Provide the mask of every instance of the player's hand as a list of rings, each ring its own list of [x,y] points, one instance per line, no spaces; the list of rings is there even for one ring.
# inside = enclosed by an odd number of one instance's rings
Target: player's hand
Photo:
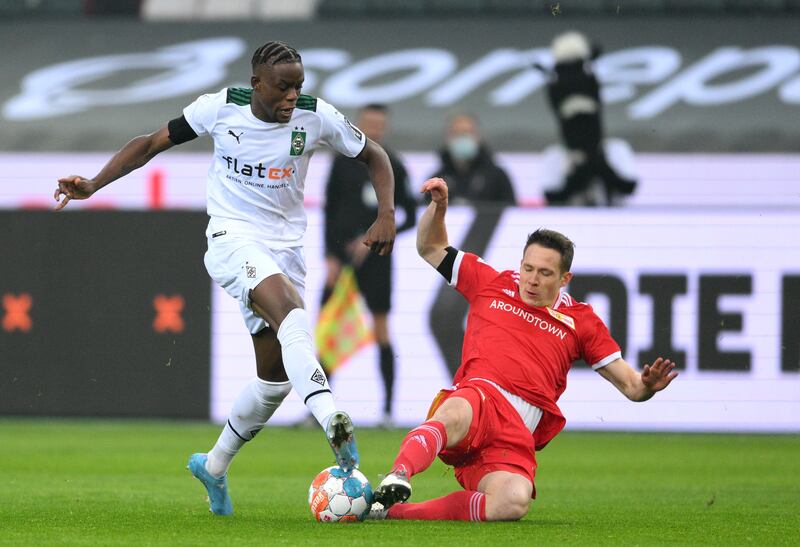
[[[664,359],[660,357],[656,359],[652,365],[645,364],[641,374],[642,383],[650,390],[654,392],[660,391],[667,387],[678,374],[674,369],[676,365],[668,359]]]
[[[72,175],[58,179],[57,187],[54,193],[54,199],[58,202],[53,210],[61,210],[72,200],[82,200],[88,198],[98,189],[93,181],[80,176]],[[63,194],[63,199],[60,198]]]
[[[365,236],[361,236],[352,241],[346,246],[346,250],[349,256],[351,264],[357,269],[363,264],[370,252],[370,249],[365,245],[362,242]]]
[[[422,187],[421,193],[425,193],[430,192],[432,201],[438,205],[447,205],[448,199],[448,189],[446,181],[443,179],[437,177],[426,180]]]
[[[394,242],[396,235],[396,227],[394,213],[379,214],[376,220],[367,231],[362,241],[364,245],[372,251],[382,256],[389,255],[392,251]]]

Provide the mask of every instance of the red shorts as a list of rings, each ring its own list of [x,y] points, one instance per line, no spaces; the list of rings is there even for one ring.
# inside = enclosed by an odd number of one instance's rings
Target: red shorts
[[[459,397],[468,401],[473,410],[473,417],[467,436],[456,446],[442,451],[439,456],[444,463],[454,466],[456,479],[465,490],[476,490],[481,479],[492,471],[506,471],[526,477],[533,485],[536,470],[535,447],[533,437],[516,410],[498,390],[486,382],[475,380],[461,382],[455,390],[442,390],[432,404],[429,416],[449,397]],[[535,499],[535,486],[531,496]]]

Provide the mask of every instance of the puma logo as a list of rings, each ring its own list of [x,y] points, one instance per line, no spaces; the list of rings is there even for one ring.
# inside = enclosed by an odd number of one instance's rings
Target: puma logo
[[[239,143],[240,145],[240,139],[241,135],[245,132],[242,132],[238,135],[237,135],[232,131],[234,130],[229,130],[228,133],[229,135],[234,137],[236,140],[238,145]]]

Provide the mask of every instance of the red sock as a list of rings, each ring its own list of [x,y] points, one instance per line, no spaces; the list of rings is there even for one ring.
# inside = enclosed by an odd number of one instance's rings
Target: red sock
[[[419,503],[397,503],[388,510],[387,519],[428,520],[445,520],[482,521],[486,520],[486,503],[485,494],[474,491],[458,491],[442,497]]]
[[[401,444],[400,450],[393,465],[393,470],[400,468],[404,470],[409,478],[414,475],[427,469],[446,445],[447,437],[444,425],[437,421],[428,421],[415,428],[408,433]]]

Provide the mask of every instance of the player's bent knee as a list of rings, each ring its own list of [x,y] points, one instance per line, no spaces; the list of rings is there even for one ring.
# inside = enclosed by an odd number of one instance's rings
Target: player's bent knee
[[[513,492],[510,492],[504,495],[486,496],[486,519],[489,521],[513,521],[522,519],[528,513],[530,506],[530,498],[525,499],[523,496]]]
[[[522,519],[529,510],[531,501],[532,485],[528,480],[518,475],[500,471],[487,475],[481,482],[486,495],[486,520],[501,521],[510,521]]]

